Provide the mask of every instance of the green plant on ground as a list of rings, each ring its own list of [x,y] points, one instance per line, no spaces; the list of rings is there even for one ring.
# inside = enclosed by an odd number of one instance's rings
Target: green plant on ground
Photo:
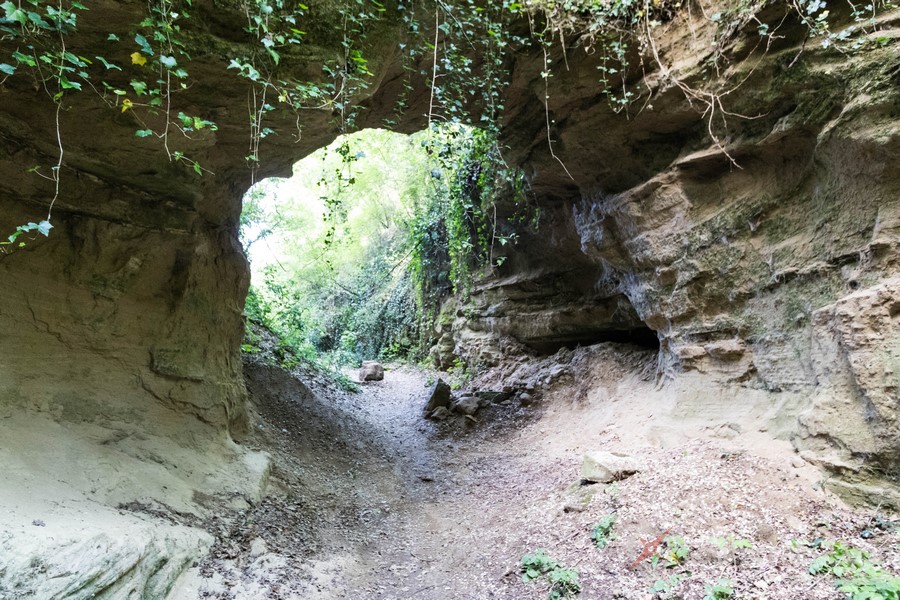
[[[753,547],[752,543],[750,540],[739,538],[735,538],[734,535],[729,533],[726,537],[715,537],[710,540],[719,550],[727,551],[730,559],[734,565],[737,561],[738,550],[749,549]]]
[[[721,579],[714,585],[707,585],[705,589],[705,594],[703,600],[726,600],[733,597],[734,591],[732,584],[728,579]]]
[[[593,527],[591,536],[598,549],[602,549],[606,547],[610,541],[615,540],[615,536],[613,529],[615,523],[617,519],[617,515],[613,513],[601,518]]]
[[[815,559],[809,566],[809,572],[814,575],[830,574],[836,579],[835,584],[839,591],[845,593],[850,600],[898,600],[900,596],[900,578],[885,571],[882,567],[871,561],[869,554],[862,550],[836,541],[829,552]]]
[[[577,570],[566,567],[548,554],[546,550],[541,548],[524,555],[520,562],[520,566],[523,581],[527,583],[540,579],[545,578],[550,586],[548,592],[548,600],[560,600],[571,598],[580,593],[581,589]]]
[[[548,580],[550,584],[550,589],[548,595],[549,600],[560,600],[574,597],[581,592],[581,587],[577,570],[569,568],[559,568],[551,571],[548,575]]]
[[[662,560],[666,568],[671,568],[682,565],[686,561],[690,554],[690,548],[681,535],[668,535],[664,540],[665,549],[658,552],[651,557],[651,563],[654,567],[658,564],[659,560]]]
[[[672,575],[664,579],[658,579],[650,589],[650,592],[657,594],[660,598],[665,599],[673,597],[675,590],[682,582],[690,577],[690,572],[685,572]]]

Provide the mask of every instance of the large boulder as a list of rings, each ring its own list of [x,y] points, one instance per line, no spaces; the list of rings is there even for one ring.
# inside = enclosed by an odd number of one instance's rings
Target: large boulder
[[[384,369],[382,365],[375,361],[363,361],[359,373],[359,379],[361,382],[372,381],[380,381],[384,379]]]
[[[449,408],[451,401],[451,389],[449,385],[441,379],[438,379],[432,390],[427,403],[424,409],[426,416],[431,414],[439,407]]]
[[[643,464],[636,458],[619,453],[604,451],[593,451],[584,455],[581,467],[581,479],[588,482],[607,483],[624,479],[644,469]]]
[[[453,405],[452,410],[463,415],[474,415],[479,409],[481,407],[481,403],[478,397],[473,395],[467,395],[458,399]]]

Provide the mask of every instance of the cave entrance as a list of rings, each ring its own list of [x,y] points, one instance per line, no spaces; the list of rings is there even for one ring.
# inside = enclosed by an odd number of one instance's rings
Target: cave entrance
[[[600,343],[611,343],[635,346],[650,351],[659,352],[660,344],[658,333],[645,325],[626,328],[589,330],[560,336],[551,339],[530,341],[526,344],[536,352],[543,355],[551,355],[563,348],[574,349],[580,346],[588,346]]]
[[[306,360],[324,362],[328,366],[351,365],[367,359],[422,358],[438,303],[454,289],[454,281],[471,276],[470,266],[482,258],[479,244],[494,243],[490,210],[486,211],[502,162],[489,135],[479,129],[456,125],[445,125],[410,135],[371,129],[339,137],[332,143],[295,164],[292,178],[263,180],[245,195],[240,234],[250,259],[252,284],[245,309],[250,325],[244,351],[253,352],[263,343],[253,325],[262,325],[277,336],[277,350],[287,362]]]

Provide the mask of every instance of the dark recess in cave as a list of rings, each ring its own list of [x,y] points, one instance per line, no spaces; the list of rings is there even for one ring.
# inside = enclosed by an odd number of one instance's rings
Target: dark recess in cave
[[[593,331],[586,331],[544,340],[531,340],[526,344],[536,352],[543,355],[549,355],[553,354],[562,348],[574,349],[579,346],[587,346],[606,342],[631,345],[651,350],[658,351],[660,347],[659,337],[655,331],[646,326],[627,329],[616,329]]]

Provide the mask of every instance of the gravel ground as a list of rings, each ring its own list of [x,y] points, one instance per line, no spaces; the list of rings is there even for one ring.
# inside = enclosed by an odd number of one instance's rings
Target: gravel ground
[[[685,435],[668,444],[646,444],[614,427],[598,432],[586,426],[585,406],[559,403],[548,411],[549,398],[530,407],[493,405],[477,412],[477,422],[456,416],[438,424],[421,416],[432,374],[404,367],[389,369],[383,382],[365,383],[358,394],[338,391],[310,372],[296,377],[257,361],[247,364],[248,385],[256,410],[255,436],[247,443],[271,452],[275,463],[271,494],[260,504],[208,524],[219,540],[211,556],[199,568],[198,597],[221,599],[488,599],[527,600],[549,597],[547,581],[522,582],[519,565],[522,555],[540,548],[579,573],[582,599],[703,598],[716,583],[733,589],[733,599],[843,599],[831,576],[810,576],[808,565],[837,539],[865,550],[891,573],[900,571],[900,540],[892,514],[848,508],[821,490],[815,469],[792,456],[757,451],[759,442]],[[611,484],[580,485],[578,468],[585,449],[625,449],[644,463],[639,473]],[[611,539],[601,551],[590,538],[593,525],[608,515],[615,515]],[[665,538],[655,554],[638,561],[647,544]]]

